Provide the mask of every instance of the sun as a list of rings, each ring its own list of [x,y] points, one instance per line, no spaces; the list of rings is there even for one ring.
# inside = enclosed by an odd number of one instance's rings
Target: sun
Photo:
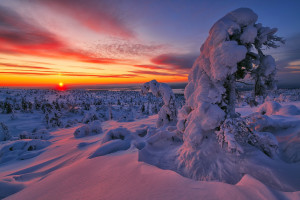
[[[64,84],[61,82],[59,82],[59,86],[62,87],[63,87]]]

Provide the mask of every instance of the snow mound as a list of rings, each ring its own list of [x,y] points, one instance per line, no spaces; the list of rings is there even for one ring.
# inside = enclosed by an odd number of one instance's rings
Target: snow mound
[[[102,143],[101,146],[88,158],[92,158],[96,157],[101,156],[119,151],[126,150],[130,148],[132,139],[133,138],[132,134],[127,128],[119,127],[120,128],[113,129],[108,131],[105,135],[102,140]]]
[[[38,155],[43,152],[41,150],[51,144],[51,142],[42,140],[38,140],[26,139],[24,140],[10,141],[1,145],[0,154],[0,163],[9,162],[7,161],[16,160],[22,160],[29,159]]]
[[[285,160],[289,162],[295,163],[300,161],[300,132],[297,134],[292,138],[290,138],[288,142],[284,144],[283,143],[282,152],[285,157]]]
[[[101,121],[97,120],[95,121],[93,121],[88,124],[81,127],[75,130],[74,135],[75,138],[79,138],[93,135],[100,134],[102,133]]]
[[[273,119],[270,117],[266,115],[263,115],[259,113],[254,113],[250,115],[246,117],[245,116],[246,122],[247,124],[252,131],[265,132],[272,132],[280,130],[282,130],[295,127],[298,123],[298,121],[287,121],[280,119]]]
[[[285,106],[281,107],[281,109],[275,114],[282,115],[300,115],[300,109],[299,109],[294,105],[289,105]]]
[[[259,113],[269,115],[275,115],[273,114],[280,115],[300,115],[300,109],[299,109],[294,105],[290,105],[282,106],[278,103],[273,101],[267,101],[259,107],[258,110]]]
[[[132,133],[126,128],[120,127],[118,128],[109,130],[105,135],[102,140],[102,143],[105,143],[109,141],[117,139],[124,140],[131,140],[132,138]]]
[[[219,181],[234,184],[238,182],[242,178],[242,174],[239,173],[239,169],[236,163],[236,158],[227,155],[221,148],[218,144],[217,140],[213,138],[207,138],[203,144],[199,146],[196,150],[189,147],[185,142],[182,147],[178,150],[177,167],[178,165],[177,171],[187,177],[191,178],[195,180],[208,181]]]
[[[119,151],[125,150],[129,149],[131,145],[130,141],[126,140],[116,139],[107,142],[101,145],[89,158],[92,158],[105,155]]]

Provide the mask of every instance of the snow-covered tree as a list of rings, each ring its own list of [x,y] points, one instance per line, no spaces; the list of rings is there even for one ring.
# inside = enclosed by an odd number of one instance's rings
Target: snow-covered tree
[[[238,41],[247,48],[247,52],[246,57],[240,64],[237,71],[237,78],[243,78],[250,71],[251,76],[255,82],[255,86],[254,95],[263,99],[266,97],[266,90],[276,88],[275,80],[276,70],[276,66],[274,58],[270,55],[264,55],[263,49],[275,48],[279,47],[278,43],[284,43],[283,38],[276,36],[277,28],[264,27],[261,23],[257,23],[250,26],[244,27],[240,37]]]
[[[158,113],[158,116],[157,127],[161,127],[167,125],[175,125],[177,122],[177,112],[175,102],[175,97],[173,92],[169,85],[164,83],[160,83],[155,80],[152,80],[152,81],[144,83],[144,84],[141,89],[141,94],[145,95],[150,91],[152,92],[154,96],[158,97],[162,97],[164,104]]]
[[[259,79],[267,82],[273,78],[275,67],[272,57],[260,54],[262,46],[274,47],[276,41],[282,40],[274,35],[275,29],[268,28],[256,23],[258,17],[251,9],[245,8],[240,8],[229,13],[214,24],[209,33],[208,37],[200,50],[200,55],[196,60],[189,75],[189,80],[184,92],[186,100],[186,104],[180,111],[177,126],[178,130],[183,134],[184,143],[178,153],[179,169],[183,171],[186,175],[196,179],[209,180],[219,180],[227,182],[234,182],[240,175],[234,160],[237,155],[243,154],[245,149],[258,149],[265,153],[268,157],[273,157],[277,149],[277,141],[270,133],[259,134],[251,131],[244,120],[235,112],[236,90],[236,81],[243,78],[248,74],[252,75],[256,74]]]
[[[7,126],[2,122],[0,122],[0,141],[5,141],[11,139],[11,135],[10,134]]]

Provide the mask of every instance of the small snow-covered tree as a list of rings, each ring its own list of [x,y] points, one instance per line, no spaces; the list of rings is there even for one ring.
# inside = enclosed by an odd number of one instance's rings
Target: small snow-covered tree
[[[5,141],[11,139],[11,135],[10,134],[7,126],[2,122],[0,122],[0,141]]]
[[[275,48],[279,47],[278,43],[284,43],[283,38],[276,36],[277,29],[275,28],[264,27],[260,24],[256,24],[257,32],[257,36],[253,45],[258,53],[252,53],[251,55],[254,60],[253,64],[259,65],[252,71],[251,75],[255,81],[255,96],[261,96],[265,98],[267,89],[272,89],[276,88],[275,80],[276,70],[276,66],[274,58],[270,55],[265,55],[262,50],[264,48]]]
[[[244,120],[235,112],[236,90],[236,81],[243,78],[248,74],[255,76],[260,80],[258,84],[260,84],[273,81],[275,71],[274,59],[270,56],[266,56],[261,53],[262,46],[275,47],[277,41],[282,41],[280,38],[274,35],[275,29],[268,28],[256,23],[258,17],[251,9],[245,8],[240,8],[229,13],[214,24],[210,31],[207,39],[200,49],[200,55],[196,60],[189,75],[189,80],[184,92],[186,100],[186,104],[180,111],[177,126],[178,130],[183,134],[184,143],[178,152],[179,170],[182,170],[186,175],[196,179],[207,180],[219,180],[227,182],[234,182],[240,178],[241,174],[234,163],[235,155],[243,154],[245,149],[254,148],[260,150],[270,157],[274,156],[277,149],[276,140],[273,136],[267,133],[259,134],[251,131]],[[262,88],[261,84],[257,87]]]
[[[167,125],[175,125],[177,122],[177,110],[175,104],[175,97],[173,92],[169,85],[164,83],[160,83],[155,80],[152,80],[152,81],[144,83],[144,84],[141,89],[141,94],[145,95],[150,91],[152,92],[154,96],[158,97],[162,97],[164,104],[158,113],[157,127],[161,127]]]

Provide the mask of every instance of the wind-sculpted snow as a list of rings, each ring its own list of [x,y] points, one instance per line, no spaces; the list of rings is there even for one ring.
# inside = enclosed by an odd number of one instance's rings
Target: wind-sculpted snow
[[[0,164],[6,162],[14,160],[22,160],[29,159],[38,155],[42,152],[41,150],[51,144],[51,142],[42,140],[38,140],[26,139],[27,140],[22,140],[10,141],[4,144],[0,144]]]
[[[100,146],[89,158],[93,158],[95,157],[102,156],[119,151],[126,150],[130,148],[130,141],[126,140],[116,139],[117,140],[112,140],[105,143]]]
[[[88,158],[98,157],[96,156],[101,156],[119,151],[124,150],[126,150],[130,148],[132,139],[133,139],[133,135],[128,129],[121,127],[114,129],[108,131],[105,135],[102,140],[102,145]]]
[[[296,115],[275,113],[270,115],[258,113],[258,108],[250,107],[246,104],[237,109],[245,119],[249,128],[256,134],[250,141],[254,143],[257,138],[257,145],[277,145],[279,154],[272,159],[267,156],[273,148],[268,152],[256,151],[253,145],[246,146],[235,138],[231,131],[226,132],[222,147],[217,139],[211,136],[212,132],[205,131],[202,143],[197,145],[198,151],[192,151],[188,148],[182,148],[183,141],[179,123],[175,126],[156,127],[157,115],[148,116],[153,105],[162,104],[161,98],[156,98],[150,94],[146,96],[139,96],[137,92],[99,92],[99,96],[94,92],[78,91],[72,93],[72,99],[78,99],[77,104],[70,104],[70,109],[61,109],[60,121],[65,125],[60,128],[50,126],[47,130],[44,123],[40,123],[43,111],[33,109],[32,113],[28,111],[15,110],[15,119],[10,118],[11,114],[0,114],[1,120],[7,127],[11,136],[9,140],[0,142],[0,198],[17,199],[142,199],[146,196],[150,199],[218,199],[222,198],[229,199],[239,198],[244,199],[299,199],[300,180],[299,167],[300,149],[299,144],[300,116]],[[132,105],[138,107],[139,102],[145,100],[143,116],[133,121],[119,120],[118,115],[128,108],[124,99],[129,99],[133,98]],[[287,94],[291,96],[280,105],[280,109],[292,105],[299,109],[300,103],[293,101],[297,94],[297,90],[281,90],[283,94]],[[74,138],[74,132],[81,126],[89,126],[89,137]],[[95,120],[83,125],[81,119],[90,111],[100,116],[100,121]],[[19,134],[26,130],[29,136],[36,137],[40,129],[42,135],[51,137],[39,137],[46,140],[20,139]],[[190,106],[184,105],[180,113],[180,118],[190,120],[189,115],[192,111]],[[198,117],[200,126],[212,127],[219,120],[214,118],[205,121]],[[223,149],[229,143],[233,152],[239,144],[244,152],[237,156]],[[178,162],[178,155],[179,149],[189,160],[190,168],[186,167],[187,162]],[[15,96],[15,90],[1,90],[3,95]],[[56,96],[49,98],[63,100],[65,93],[59,93],[62,97]],[[278,99],[281,93],[277,91],[270,98]],[[57,104],[50,103],[52,109],[57,111]],[[228,131],[235,121],[227,122]],[[208,181],[197,181],[189,179],[182,176],[204,180]],[[215,112],[214,106],[205,112],[211,113]],[[112,120],[108,120],[110,103]],[[125,94],[129,96],[122,100],[119,96]],[[175,94],[176,107],[180,107],[177,98]],[[48,104],[44,109],[53,112]],[[97,105],[99,98],[102,99],[102,105]],[[186,122],[181,125],[184,132]],[[69,128],[64,127],[69,120]],[[216,182],[225,179],[226,183]],[[206,104],[198,104],[205,108]],[[240,126],[241,132],[245,126]],[[267,150],[267,146],[260,148]],[[91,103],[88,107],[88,102],[97,102]],[[151,106],[147,104],[148,99]],[[81,97],[87,95],[85,99]]]

